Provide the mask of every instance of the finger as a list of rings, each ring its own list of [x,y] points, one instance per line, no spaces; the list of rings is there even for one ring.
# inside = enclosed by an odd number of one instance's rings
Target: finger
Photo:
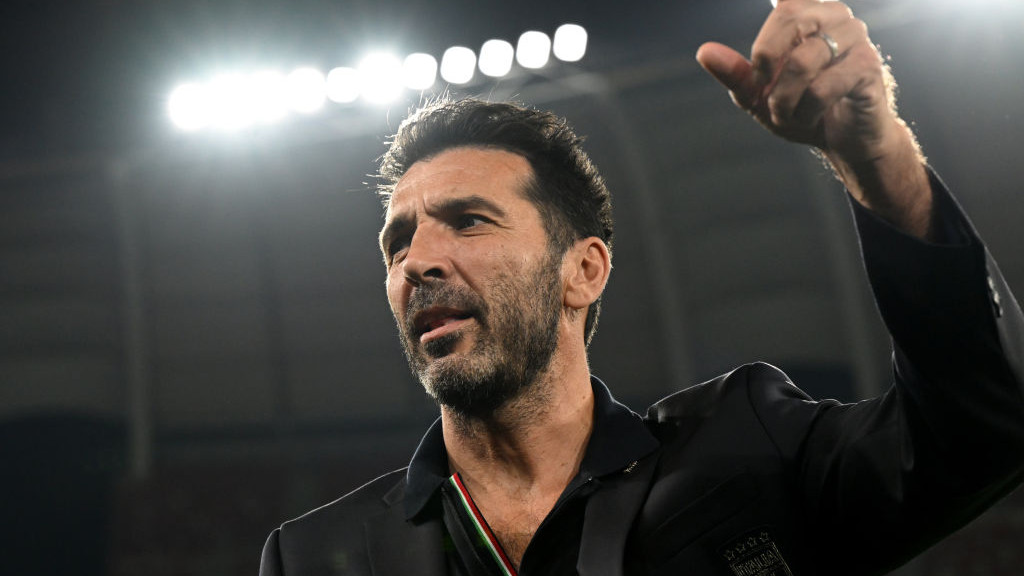
[[[885,74],[880,56],[874,46],[866,41],[849,50],[843,60],[835,65],[824,70],[808,87],[792,115],[793,125],[814,126],[820,124],[826,114],[840,114],[842,101],[847,100],[848,110],[857,110],[859,114],[869,115],[881,108],[888,109],[889,105],[886,91]],[[841,121],[840,125],[848,125]]]
[[[839,2],[822,2],[818,0],[788,0],[780,3],[767,19],[753,45],[751,59],[755,72],[755,78],[760,85],[769,86],[774,82],[782,64],[791,51],[802,43],[805,39],[814,35],[825,29],[831,29],[852,18],[852,13],[846,5]]]
[[[777,77],[769,92],[767,99],[768,108],[773,122],[783,125],[789,124],[796,108],[802,101],[808,86],[830,67],[841,63],[852,48],[864,44],[870,44],[865,24],[857,19],[848,19],[838,26],[826,30],[839,47],[839,56],[833,61],[831,50],[826,41],[816,36],[806,39],[799,45],[793,49],[780,67]]]
[[[743,55],[729,47],[715,42],[709,42],[702,45],[698,50],[696,58],[700,65],[718,81],[728,89],[737,105],[744,109],[749,110],[753,105],[760,92],[760,88],[753,82],[751,64]]]

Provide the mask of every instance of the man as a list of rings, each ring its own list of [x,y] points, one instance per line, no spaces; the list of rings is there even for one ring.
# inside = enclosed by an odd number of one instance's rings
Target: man
[[[735,102],[775,134],[820,149],[850,192],[872,287],[895,343],[895,387],[880,398],[852,405],[811,401],[770,366],[756,363],[664,399],[641,418],[613,400],[603,384],[590,376],[586,355],[610,267],[612,230],[608,192],[571,131],[553,116],[509,105],[467,101],[431,105],[404,122],[382,163],[387,211],[380,239],[387,270],[387,294],[411,367],[442,413],[405,470],[393,472],[274,531],[265,545],[260,574],[733,574],[738,575],[877,574],[894,568],[972,518],[1019,483],[1024,473],[1024,341],[1020,311],[977,237],[943,187],[925,166],[911,133],[893,110],[891,82],[863,24],[840,2],[782,0],[766,21],[748,59],[714,42],[700,47],[698,62],[729,89]]]

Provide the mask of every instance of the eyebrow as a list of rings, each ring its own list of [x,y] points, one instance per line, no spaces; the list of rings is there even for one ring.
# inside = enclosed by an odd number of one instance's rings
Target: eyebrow
[[[507,213],[496,204],[488,199],[478,195],[472,195],[468,196],[452,198],[444,200],[438,203],[435,211],[443,215],[454,214],[461,214],[468,211],[479,210],[483,210],[488,211],[499,217],[504,217]]]
[[[428,211],[436,213],[445,218],[477,210],[487,211],[500,218],[506,217],[506,211],[490,200],[479,195],[467,196],[443,199]],[[400,215],[390,220],[382,230],[379,236],[380,247],[384,253],[388,254],[388,247],[394,238],[411,229],[416,229],[413,220],[410,216]]]

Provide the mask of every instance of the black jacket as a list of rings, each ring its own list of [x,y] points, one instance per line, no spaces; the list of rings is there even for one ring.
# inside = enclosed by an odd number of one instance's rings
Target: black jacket
[[[894,568],[969,521],[1021,482],[1024,472],[1024,323],[1019,309],[988,252],[937,180],[933,180],[940,212],[946,214],[947,236],[955,244],[931,245],[906,236],[855,206],[865,262],[880,311],[894,340],[894,384],[884,396],[853,404],[811,400],[768,364],[752,364],[670,396],[650,407],[644,419],[632,413],[634,433],[628,435],[637,460],[597,477],[598,488],[587,502],[578,566],[579,574],[802,575],[878,574]],[[423,520],[406,500],[406,471],[400,470],[379,478],[339,500],[284,524],[270,535],[263,552],[261,576],[446,574],[440,520]]]

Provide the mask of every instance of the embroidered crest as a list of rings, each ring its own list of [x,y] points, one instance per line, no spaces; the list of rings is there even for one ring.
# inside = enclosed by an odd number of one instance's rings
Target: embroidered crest
[[[725,546],[719,550],[735,576],[793,576],[792,573],[766,529],[758,529],[745,534],[731,541]]]

